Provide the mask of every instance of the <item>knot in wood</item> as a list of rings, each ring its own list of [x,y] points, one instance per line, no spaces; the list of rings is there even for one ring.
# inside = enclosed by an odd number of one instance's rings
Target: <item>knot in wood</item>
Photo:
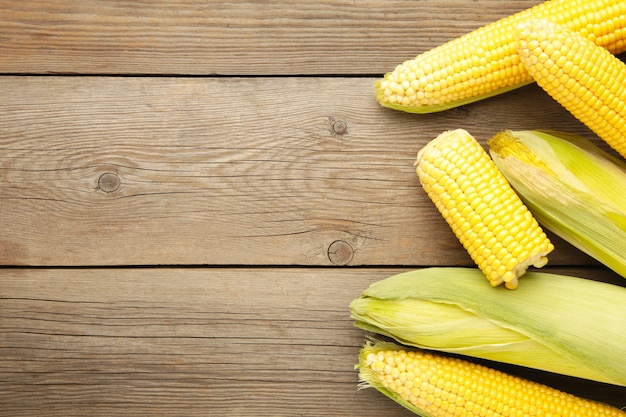
[[[342,266],[346,265],[352,260],[354,252],[350,244],[342,240],[336,240],[330,244],[327,252],[329,260],[335,265]]]
[[[339,135],[343,135],[347,133],[347,124],[344,120],[338,119],[332,121],[332,129],[334,134]]]
[[[106,193],[110,193],[116,191],[120,186],[121,182],[117,174],[113,173],[103,173],[98,179],[98,188],[102,191]]]

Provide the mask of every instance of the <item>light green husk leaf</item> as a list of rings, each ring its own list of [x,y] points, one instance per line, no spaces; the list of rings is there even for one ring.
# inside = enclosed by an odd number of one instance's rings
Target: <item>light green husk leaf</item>
[[[561,132],[543,131],[504,131],[493,136],[488,143],[491,156],[497,166],[536,218],[543,226],[626,278],[626,163],[610,155],[582,137]]]
[[[482,273],[477,268],[427,268],[393,276],[373,284],[349,305],[356,326],[365,330],[390,337],[405,345],[493,360],[626,387],[626,288],[585,279],[548,273],[526,272],[523,284],[514,291],[486,286]]]

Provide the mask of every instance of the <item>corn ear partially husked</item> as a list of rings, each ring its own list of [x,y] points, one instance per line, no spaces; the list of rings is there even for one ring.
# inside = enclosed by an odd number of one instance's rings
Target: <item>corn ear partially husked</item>
[[[528,271],[523,284],[515,291],[484,286],[482,274],[476,268],[427,268],[396,275],[374,283],[350,304],[351,317],[356,320],[355,325],[367,331],[390,337],[405,345],[507,363],[626,387],[626,334],[623,327],[626,322],[626,288],[609,284],[575,277]]]
[[[488,142],[489,150],[493,161],[542,225],[546,228],[626,278],[626,185],[626,165],[623,161],[608,154],[588,140],[579,136],[553,131],[503,131],[493,136]]]
[[[360,350],[357,368],[362,388],[373,387],[409,410],[421,416],[431,417],[480,416],[502,417],[523,416],[584,417],[625,417],[626,412],[610,406],[575,396],[547,386],[478,364],[454,357],[408,348],[385,342],[367,342]]]
[[[540,87],[624,157],[626,156],[626,64],[606,50],[583,36],[563,26],[544,20],[532,20],[518,25],[518,51],[521,61]]]
[[[531,18],[546,19],[566,26],[613,53],[626,51],[626,3],[622,0],[551,0],[482,27],[404,62],[375,83],[375,95],[381,105],[398,110],[416,113],[427,113],[439,111],[466,104],[514,89],[532,82],[532,78],[521,63],[517,54],[515,28],[518,24]]]
[[[529,266],[542,267],[547,263],[547,255],[554,247],[530,212],[522,202],[480,144],[466,130],[459,129],[444,132],[421,149],[418,153],[416,164],[416,172],[424,189],[466,250],[493,287],[503,283],[510,290],[518,287],[518,278],[524,274]]]

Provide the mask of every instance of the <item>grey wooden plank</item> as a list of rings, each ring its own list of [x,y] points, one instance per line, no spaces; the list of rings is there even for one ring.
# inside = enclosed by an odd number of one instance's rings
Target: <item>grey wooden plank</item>
[[[369,284],[403,270],[397,269],[363,268],[237,268],[9,269],[0,269],[0,416],[169,415],[278,416],[311,415],[407,416],[411,415],[373,389],[357,391],[357,373],[353,367],[366,334],[354,327],[347,307]],[[623,406],[626,391],[622,388],[527,371],[507,370],[589,398]],[[569,271],[611,282],[616,276],[587,269]]]
[[[463,126],[483,142],[501,128],[550,128],[585,133],[584,127],[534,86],[472,106],[434,115],[406,115],[379,107],[371,93],[372,78],[217,78],[15,77],[0,77],[0,115],[0,205],[0,263],[6,265],[116,265],[197,264],[294,265],[468,265],[469,258],[417,182],[413,166],[417,150],[444,130]],[[561,242],[551,260],[556,264],[589,263],[588,259]]]
[[[222,1],[162,0],[149,2],[117,0],[110,2],[97,1],[63,0],[17,2],[8,0],[0,2],[0,73],[137,74],[256,75],[338,74],[379,74],[389,71],[399,63],[439,44],[492,21],[536,4],[535,0],[485,0],[471,1],[427,0],[362,1],[338,0],[319,1],[285,0],[272,2],[258,1]]]

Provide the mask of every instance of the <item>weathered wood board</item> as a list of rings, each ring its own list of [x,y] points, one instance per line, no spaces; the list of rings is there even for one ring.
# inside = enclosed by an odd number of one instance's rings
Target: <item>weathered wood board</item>
[[[357,391],[357,373],[353,368],[358,350],[364,339],[361,331],[353,327],[345,306],[370,284],[402,270],[394,269],[360,268],[225,268],[45,269],[5,269],[0,276],[0,310],[2,317],[0,328],[0,415],[13,416],[53,415],[74,416],[146,415],[309,416],[329,415],[398,416],[412,415],[372,389]],[[542,378],[553,385],[595,399],[623,406],[626,389],[514,369],[521,375]]]
[[[102,74],[265,75],[366,75],[386,72],[402,61],[484,24],[537,3],[531,0],[480,0],[476,1],[436,0],[404,0],[378,1],[326,0],[317,2],[302,0],[260,1],[180,0],[138,1],[86,1],[76,0],[20,1],[2,0],[0,4],[0,73]]]
[[[0,77],[2,126],[0,140],[2,209],[0,247],[0,263],[11,265],[297,264],[302,265],[457,265],[470,260],[419,185],[413,165],[418,149],[444,130],[463,126],[483,141],[501,129],[558,128],[584,133],[584,128],[534,86],[463,109],[432,115],[408,115],[381,108],[371,96],[372,78],[205,78],[27,77]],[[553,257],[554,264],[589,262],[564,243]],[[328,257],[334,242],[339,242],[343,256]]]
[[[463,126],[483,143],[497,130],[549,128],[591,136],[588,130],[533,85],[480,103],[433,115],[409,115],[381,108],[372,97],[373,81],[402,61],[479,26],[538,3],[530,0],[266,1],[169,0],[147,1],[0,1],[0,416],[222,415],[227,416],[407,416],[411,414],[373,390],[357,390],[356,355],[366,336],[352,325],[347,305],[371,283],[404,270],[425,266],[471,266],[471,261],[420,187],[412,166],[419,148],[444,130]],[[499,365],[504,369],[617,407],[626,406],[626,389]],[[626,281],[551,234],[557,247],[547,268],[623,286]]]

